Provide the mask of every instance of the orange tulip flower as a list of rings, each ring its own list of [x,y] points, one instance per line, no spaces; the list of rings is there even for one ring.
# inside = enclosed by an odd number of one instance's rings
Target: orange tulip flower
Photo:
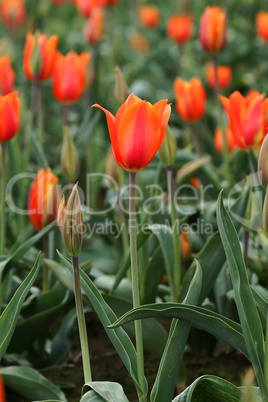
[[[5,95],[13,91],[13,89],[15,78],[15,73],[11,65],[9,56],[7,55],[3,55],[0,59],[0,94]]]
[[[38,230],[42,229],[57,218],[59,204],[60,202],[60,195],[58,187],[58,177],[49,169],[40,169],[36,177],[31,186],[28,199],[28,215],[31,222],[34,227]]]
[[[232,77],[232,71],[230,66],[218,66],[217,69],[217,74],[219,86],[219,88],[223,90],[224,89],[230,84]],[[207,79],[209,86],[213,89],[217,88],[216,87],[215,71],[213,65],[210,65],[207,70]]]
[[[0,95],[0,141],[3,142],[7,141],[14,137],[17,132],[19,128],[20,101],[18,96],[18,92],[12,92],[8,94],[3,96]]]
[[[200,28],[199,33],[199,40],[204,50],[211,52],[217,52],[221,50],[225,46],[226,42],[227,20],[225,12],[219,7],[207,7],[204,12],[201,18]]]
[[[222,130],[219,128],[217,128],[215,132],[214,141],[214,145],[217,152],[222,153],[223,151],[223,143]],[[225,129],[225,133],[226,137],[227,145],[228,152],[230,152],[234,149],[235,145],[235,142],[233,134],[233,133],[228,126]]]
[[[221,96],[221,101],[228,116],[229,126],[232,131],[236,145],[246,151],[250,146],[255,147],[259,147],[261,144],[267,132],[267,122],[268,98],[264,99],[264,95],[260,94],[257,91],[253,90],[244,98],[241,93],[237,91],[231,94],[229,98]]]
[[[87,24],[85,27],[84,32],[84,36],[87,42],[91,44],[96,44],[100,42],[102,38],[104,29],[104,13],[102,8],[95,8],[92,12]]]
[[[181,256],[183,260],[186,260],[189,256],[191,249],[190,240],[189,235],[184,232],[181,232],[179,239],[180,239],[180,244]]]
[[[56,99],[60,102],[66,105],[72,104],[79,100],[82,94],[85,87],[86,81],[86,71],[87,65],[90,59],[90,54],[84,52],[80,55],[78,55],[72,51],[65,56],[58,52],[56,54],[53,71],[53,80],[52,85],[53,89],[53,93]]]
[[[195,122],[201,118],[205,112],[206,94],[205,90],[198,78],[194,77],[188,82],[184,81],[178,77],[174,83],[174,87],[176,102],[176,109],[181,118],[187,121],[191,122]]]
[[[85,17],[88,18],[91,14],[92,12],[95,8],[104,7],[107,5],[108,0],[75,0],[76,2],[77,8],[80,13]]]
[[[0,402],[5,402],[5,392],[4,387],[1,376],[0,374]]]
[[[184,16],[174,15],[168,20],[167,27],[167,35],[172,39],[178,44],[180,45],[184,43],[189,40],[192,36],[193,32],[193,22],[192,17],[188,15]]]
[[[0,15],[3,25],[10,29],[14,29],[24,24],[25,20],[26,12],[24,0],[2,0],[0,7]]]
[[[143,6],[139,8],[139,15],[140,23],[144,26],[148,28],[154,28],[158,26],[160,22],[160,14],[158,8],[154,5],[146,5],[148,6]]]
[[[268,42],[268,13],[263,11],[262,11],[258,13],[256,17],[256,29],[258,36],[264,40],[264,41]]]
[[[52,74],[52,71],[56,53],[57,50],[58,38],[56,35],[51,36],[48,40],[45,34],[38,34],[38,44],[40,55],[40,69],[37,75],[38,80],[41,81],[47,80]],[[28,32],[24,49],[23,62],[24,72],[26,76],[29,80],[34,80],[34,73],[32,70],[31,60],[33,55],[36,39],[34,35]]]
[[[99,105],[92,105],[98,107],[104,111],[106,115],[110,137],[113,149],[115,159],[120,166],[126,170],[131,172],[135,172],[144,168],[150,163],[163,142],[167,125],[171,111],[171,107],[167,104],[167,100],[162,100],[153,105],[146,101],[144,101],[132,94],[131,94],[121,106],[114,117],[110,112]]]

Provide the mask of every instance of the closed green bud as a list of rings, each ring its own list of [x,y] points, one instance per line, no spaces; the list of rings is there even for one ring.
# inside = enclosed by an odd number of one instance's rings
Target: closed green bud
[[[266,188],[268,184],[268,134],[267,134],[262,143],[259,154],[258,163],[258,173],[259,179],[264,188]]]
[[[123,170],[117,163],[114,158],[112,147],[111,146],[107,155],[106,166],[106,171],[107,175],[111,177],[118,185],[120,188],[123,183],[123,180],[124,174]]]
[[[166,166],[170,166],[174,163],[176,155],[177,149],[177,145],[175,137],[172,131],[169,126],[167,126],[164,140],[159,150],[158,149],[158,154],[159,158],[164,165]]]
[[[67,127],[63,127],[65,128],[63,129],[64,133],[61,154],[61,164],[63,173],[65,177],[68,182],[73,182],[77,179],[79,168],[79,160],[77,151],[73,140],[71,136]]]
[[[115,96],[117,100],[120,105],[125,102],[125,101],[129,95],[129,89],[124,78],[119,66],[116,66],[115,69],[116,78],[115,83]]]
[[[77,188],[78,182],[73,188],[67,204],[64,210],[64,201],[60,204],[60,208],[58,220],[59,227],[61,227],[62,240],[70,256],[73,257],[79,256],[82,247],[83,237],[83,223],[81,210],[81,206],[79,194]]]
[[[42,57],[40,49],[39,42],[38,37],[39,39],[39,34],[37,31],[34,36],[35,38],[34,48],[33,49],[30,60],[30,66],[32,73],[36,76],[38,75],[42,67]]]

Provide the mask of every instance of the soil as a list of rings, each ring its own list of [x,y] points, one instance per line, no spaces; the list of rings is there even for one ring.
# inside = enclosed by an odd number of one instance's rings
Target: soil
[[[90,317],[88,324],[90,328],[88,335],[89,339],[92,375],[94,381],[111,381],[120,383],[122,386],[126,395],[130,402],[138,402],[136,391],[130,376],[124,366],[97,317],[93,313]],[[221,353],[217,356],[213,355],[207,355],[185,354],[184,359],[184,364],[185,368],[184,372],[185,378],[184,386],[188,386],[197,378],[205,374],[212,374],[223,378],[239,386],[241,383],[246,371],[250,366],[248,360],[241,354],[233,350],[231,353]],[[43,375],[50,379],[57,384],[61,385],[68,402],[79,402],[81,390],[83,385],[83,374],[79,340],[77,337],[73,350],[69,355],[65,363],[60,366],[52,368],[42,371]],[[149,393],[153,385],[159,364],[159,359],[151,354],[145,353],[145,373],[148,383]],[[22,399],[18,399],[11,395],[6,402],[22,402]],[[178,392],[182,391],[181,387]]]

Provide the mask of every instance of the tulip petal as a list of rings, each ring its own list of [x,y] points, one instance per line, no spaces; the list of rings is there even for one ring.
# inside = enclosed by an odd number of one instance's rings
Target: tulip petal
[[[159,117],[155,112],[152,105],[147,102],[143,101],[141,102],[137,102],[128,108],[122,116],[119,127],[118,135],[117,138],[119,151],[127,170],[132,171],[137,171],[148,165],[153,158],[159,147],[161,134]]]
[[[256,134],[260,131],[262,124],[262,117],[261,113],[263,98],[264,100],[264,95],[260,95],[255,98],[251,104],[244,122],[244,126],[243,135],[245,142],[248,146],[253,146],[255,142],[255,138]]]
[[[116,130],[115,125],[115,116],[110,112],[108,110],[97,104],[95,104],[91,107],[96,107],[104,111],[105,112],[108,126],[108,129],[112,145],[115,161],[123,168],[125,168],[125,166],[119,151],[118,146]]]

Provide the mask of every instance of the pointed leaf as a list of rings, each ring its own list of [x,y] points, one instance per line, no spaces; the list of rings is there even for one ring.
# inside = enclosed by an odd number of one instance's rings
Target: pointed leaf
[[[18,317],[24,301],[28,293],[36,278],[39,271],[40,265],[40,261],[41,253],[39,253],[38,257],[32,269],[28,275],[17,290],[7,306],[3,312],[0,318],[0,360],[1,360],[10,342],[15,329]]]

